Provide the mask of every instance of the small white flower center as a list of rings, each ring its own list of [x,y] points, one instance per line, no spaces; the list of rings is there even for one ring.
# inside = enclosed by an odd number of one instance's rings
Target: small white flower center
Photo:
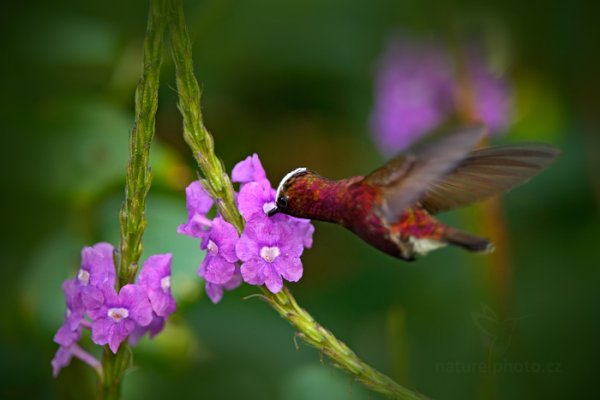
[[[129,311],[125,308],[110,308],[107,313],[108,316],[114,320],[112,321],[118,322],[122,320],[123,319],[128,318],[129,314]]]
[[[271,247],[266,246],[261,248],[260,254],[262,258],[266,261],[270,263],[274,261],[280,254],[280,252],[279,248],[275,246]]]
[[[90,276],[89,272],[83,269],[80,269],[77,277],[79,281],[82,285],[88,285]]]
[[[170,276],[166,276],[162,278],[160,282],[161,287],[164,292],[168,291],[171,286],[171,278]]]
[[[276,203],[273,201],[265,203],[264,202],[263,208],[262,206],[264,214],[268,214],[269,211],[275,208],[276,208]]]
[[[207,247],[208,251],[217,256],[219,248],[217,244],[211,240],[208,241]]]

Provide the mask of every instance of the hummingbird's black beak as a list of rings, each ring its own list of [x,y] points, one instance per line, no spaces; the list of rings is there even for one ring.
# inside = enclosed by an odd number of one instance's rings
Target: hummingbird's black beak
[[[276,214],[280,211],[278,207],[276,206],[275,206],[267,212],[267,216],[270,217],[274,216]]]

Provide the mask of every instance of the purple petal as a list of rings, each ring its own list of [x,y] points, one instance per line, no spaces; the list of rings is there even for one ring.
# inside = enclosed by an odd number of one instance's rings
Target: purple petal
[[[141,326],[146,326],[152,321],[152,307],[150,303],[146,292],[142,286],[135,284],[127,284],[120,289],[119,296],[119,304],[120,306],[128,309],[129,315],[126,320],[121,321],[121,324],[130,319],[134,321]]]
[[[168,253],[166,254],[159,254],[150,256],[144,263],[139,277],[141,285],[147,288],[152,288],[157,289],[161,287],[161,280],[166,276],[170,276],[171,270],[172,254]]]
[[[166,317],[172,314],[176,311],[176,303],[173,297],[170,292],[165,292],[161,290],[153,290],[148,292],[148,297],[152,306],[153,311],[160,317]]]
[[[240,271],[237,267],[236,270],[232,278],[227,282],[222,285],[224,289],[228,290],[229,291],[233,290],[240,286],[242,282],[242,276]]]
[[[213,200],[200,181],[193,181],[186,189],[186,205],[188,212],[188,217],[192,218],[194,214],[198,214],[203,215],[207,213],[211,208],[213,204]]]
[[[303,267],[300,258],[296,257],[289,257],[283,256],[275,260],[274,264],[278,272],[288,281],[295,282],[299,281],[303,274]]]
[[[208,234],[212,221],[205,216],[200,214],[194,214],[185,224],[181,224],[177,229],[178,233],[192,237],[199,238],[204,238]]]
[[[99,243],[91,247],[85,247],[82,251],[82,262],[81,269],[89,273],[89,285],[101,288],[106,285],[110,286],[114,286],[115,282],[115,272],[113,256],[114,247],[108,243]]]
[[[224,289],[222,285],[216,284],[211,283],[207,281],[205,285],[205,291],[207,295],[214,304],[216,304],[222,300]]]
[[[278,293],[282,289],[283,285],[282,279],[280,274],[278,273],[273,265],[269,265],[264,268],[265,284],[269,290],[273,293]]]
[[[64,281],[62,287],[66,302],[68,308],[73,312],[83,315],[85,311],[85,309],[82,303],[78,286],[76,279],[70,279]]]
[[[149,333],[149,337],[153,338],[164,329],[165,323],[166,322],[165,318],[153,314],[152,322],[148,325],[144,327],[136,326],[133,332],[129,336],[128,343],[134,346],[138,343],[141,338],[147,333]]]
[[[65,318],[65,325],[69,327],[69,329],[73,331],[77,330],[84,320],[84,314],[82,310],[72,311],[68,309],[67,310]]]
[[[248,156],[245,160],[238,162],[234,167],[231,174],[233,182],[246,183],[256,181],[266,180],[266,174],[264,169],[259,159],[257,154],[253,154],[252,156]]]
[[[66,347],[60,346],[56,353],[54,357],[51,362],[53,372],[53,376],[55,379],[58,375],[61,369],[69,365],[72,357],[70,350]]]
[[[314,226],[310,220],[304,219],[295,218],[291,217],[290,225],[292,226],[292,231],[295,236],[301,237],[303,246],[306,248],[312,248],[314,230],[315,230]]]
[[[161,254],[149,257],[144,264],[139,279],[140,284],[147,292],[148,297],[155,313],[162,317],[166,317],[174,312],[176,308],[175,301],[171,294],[170,284],[172,254]]]
[[[166,319],[162,317],[158,316],[155,315],[152,320],[152,321],[147,327],[149,334],[150,338],[153,338],[164,329],[166,321]]]
[[[243,234],[246,234],[249,238],[258,243],[260,247],[265,246],[280,246],[283,241],[291,236],[291,228],[288,226],[287,219],[272,220],[268,218],[266,219],[255,220],[248,223]]]
[[[238,204],[240,212],[246,221],[249,221],[258,217],[263,217],[266,215],[265,206],[275,202],[275,191],[267,181],[261,181],[259,182],[252,182],[243,186],[240,191],[238,197]]]
[[[231,224],[227,222],[220,217],[216,217],[213,222],[209,237],[212,240],[218,245],[218,255],[230,263],[238,261],[235,251],[235,246],[238,240],[239,236],[235,227]],[[218,283],[217,281],[212,283]]]
[[[288,229],[278,242],[278,246],[283,254],[290,257],[300,257],[303,252],[304,248],[303,243],[304,236],[299,234],[292,229]]]
[[[214,256],[209,253],[202,262],[203,268],[202,267],[204,279],[209,282],[217,284],[222,284],[230,280],[233,276],[235,269],[235,265],[218,256]]]
[[[242,282],[242,277],[239,269],[237,268],[232,278],[228,281],[221,285],[220,284],[216,284],[206,281],[205,289],[206,293],[212,302],[215,304],[219,302],[222,299],[224,290],[230,291],[240,286]]]
[[[103,288],[94,286],[86,286],[81,289],[81,300],[83,304],[87,310],[95,310],[102,306],[105,301],[104,293],[108,287]]]
[[[78,341],[81,337],[81,330],[79,329],[72,330],[68,323],[66,321],[59,329],[53,338],[54,342],[62,346],[67,347],[71,346],[74,343]]]
[[[112,352],[116,354],[121,343],[134,331],[136,326],[135,322],[129,319],[125,319],[113,325],[109,339],[109,346]]]
[[[111,332],[114,323],[111,318],[106,317],[104,318],[99,318],[93,321],[92,326],[92,341],[96,344],[100,345],[104,345],[108,343]]]
[[[264,284],[265,280],[265,276],[263,270],[266,264],[265,262],[258,258],[254,258],[247,261],[243,263],[240,269],[243,279],[247,283],[254,285],[260,285]]]
[[[237,256],[240,260],[245,261],[255,258],[259,256],[260,248],[256,241],[251,239],[248,235],[246,231],[244,232],[238,241],[235,247]],[[248,230],[248,224],[246,228]]]

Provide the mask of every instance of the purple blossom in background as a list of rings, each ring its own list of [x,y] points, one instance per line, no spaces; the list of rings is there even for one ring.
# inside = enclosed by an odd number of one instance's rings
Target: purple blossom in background
[[[225,290],[230,291],[235,289],[241,285],[242,281],[242,277],[239,268],[236,268],[233,275],[230,280],[222,284],[216,284],[206,281],[205,290],[207,295],[214,304],[218,303],[222,298]]]
[[[171,268],[172,254],[159,254],[150,256],[144,263],[139,276],[139,284],[145,289],[153,310],[156,315],[162,317],[167,317],[176,311],[176,304],[171,292]]]
[[[294,282],[298,281],[301,277],[303,272],[300,256],[303,250],[302,239],[294,235],[290,227],[284,224],[267,220],[260,220],[253,224],[248,224],[236,246],[236,253],[242,262],[241,273],[245,282],[255,285],[266,285],[271,292],[276,293],[280,291],[283,285],[282,278]]]
[[[430,132],[457,113],[457,100],[460,89],[460,83],[455,74],[456,68],[450,55],[440,44],[434,42],[404,38],[390,43],[378,63],[378,71],[375,84],[375,97],[374,108],[371,118],[371,126],[376,142],[382,153],[389,156],[403,150],[424,135]],[[510,121],[511,98],[508,83],[500,77],[491,73],[480,53],[470,52],[467,62],[467,75],[473,91],[475,116],[487,124],[493,134],[505,130]]]
[[[104,291],[105,302],[99,309],[89,312],[92,321],[92,340],[99,345],[103,345],[108,344],[113,353],[116,353],[121,343],[134,331],[137,326],[147,326],[152,320],[152,307],[148,299],[148,295],[142,286],[135,284],[129,284],[122,287],[118,296],[113,287]]]
[[[80,269],[75,280],[75,289],[86,309],[94,309],[100,307],[104,301],[104,289],[108,287],[114,287],[115,283],[115,273],[113,257],[114,247],[108,243],[99,243],[91,247],[85,247],[82,251],[82,261]]]
[[[244,160],[237,163],[234,167],[231,174],[232,182],[237,182],[243,184],[241,185],[251,182],[258,182],[262,181],[267,180],[266,173],[259,159],[257,154],[252,154],[254,155],[249,156]]]
[[[447,57],[438,45],[423,41],[398,40],[391,43],[380,60],[375,86],[375,103],[371,121],[372,128],[381,152],[390,155],[409,145],[424,134],[432,130],[445,120],[452,108],[453,101],[452,84],[452,72]]]
[[[504,132],[510,124],[512,115],[513,97],[511,88],[507,80],[502,76],[491,72],[486,66],[481,52],[472,52],[469,56],[469,65],[468,70],[474,93],[474,111],[477,117],[481,119],[490,129],[490,133],[495,134]]]
[[[233,277],[235,270],[235,263],[238,259],[235,252],[235,247],[238,237],[236,228],[218,216],[213,221],[206,241],[202,244],[202,248],[206,250],[206,255],[200,266],[198,273],[202,277],[208,282],[216,284],[223,284],[229,281]]]
[[[200,181],[193,181],[186,189],[186,204],[188,215],[188,219],[186,223],[179,226],[177,230],[178,233],[197,238],[203,238],[205,237],[210,226],[211,222],[206,216],[212,207],[213,201],[211,197],[203,186]]]

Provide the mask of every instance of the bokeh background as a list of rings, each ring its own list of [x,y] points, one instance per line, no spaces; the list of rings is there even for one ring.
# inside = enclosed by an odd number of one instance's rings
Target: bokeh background
[[[489,207],[477,206],[442,216],[449,223],[493,238],[502,224],[508,237],[494,257],[475,256],[456,249],[443,249],[409,265],[377,252],[339,227],[316,223],[315,246],[304,254],[305,275],[300,283],[289,285],[301,304],[369,363],[411,388],[438,399],[483,399],[584,398],[596,392],[600,329],[599,291],[600,195],[600,54],[596,3],[591,1],[469,1],[451,2],[339,0],[302,1],[246,0],[206,0],[186,3],[198,78],[202,82],[205,119],[227,168],[254,152],[259,154],[273,184],[289,169],[304,165],[334,179],[367,172],[384,162],[368,127],[375,96],[376,62],[390,37],[400,32],[453,44],[475,36],[494,60],[501,63],[514,89],[514,115],[507,131],[491,142],[543,141],[561,147],[563,156],[550,170],[503,198],[501,211],[489,222]],[[145,1],[57,2],[13,2],[3,5],[0,18],[2,44],[0,109],[2,138],[2,227],[0,283],[0,394],[2,398],[87,398],[93,395],[94,374],[76,359],[56,380],[51,377],[50,360],[57,347],[51,337],[62,322],[64,302],[59,284],[77,271],[81,247],[100,241],[118,242],[117,212],[122,199],[128,134],[132,125],[133,92],[139,75],[147,6]],[[243,298],[257,291],[248,285],[228,294],[218,306],[209,302],[195,271],[202,257],[196,241],[174,232],[186,216],[183,188],[196,176],[195,165],[182,139],[172,62],[165,58],[156,139],[152,152],[154,183],[149,196],[145,254],[174,252],[173,287],[180,307],[164,333],[156,341],[143,340],[135,350],[135,368],[127,375],[124,390],[127,399],[193,398],[216,399],[379,399],[330,365],[317,351],[294,343],[294,330],[261,300]]]

